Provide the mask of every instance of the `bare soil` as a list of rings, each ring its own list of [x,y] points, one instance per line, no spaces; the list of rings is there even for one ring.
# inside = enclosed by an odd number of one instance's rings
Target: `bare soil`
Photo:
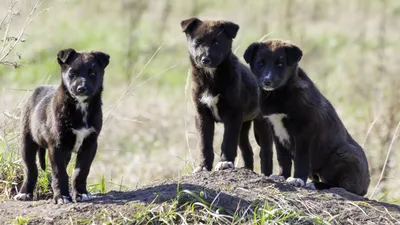
[[[321,191],[317,191],[304,188],[297,188],[282,182],[272,180],[245,169],[236,169],[214,172],[203,172],[193,175],[184,176],[179,180],[168,180],[161,182],[155,182],[142,188],[126,192],[111,191],[105,194],[94,195],[94,199],[89,202],[63,205],[54,205],[51,200],[43,200],[27,202],[20,202],[11,200],[0,203],[0,224],[10,224],[18,216],[29,219],[29,224],[67,224],[73,221],[93,220],[99,223],[110,220],[110,218],[123,216],[128,217],[144,209],[139,206],[168,204],[177,199],[177,191],[188,190],[201,196],[206,201],[222,209],[224,213],[229,214],[237,212],[248,212],[252,206],[268,201],[268,204],[290,209],[305,215],[329,219],[331,224],[400,224],[400,206],[374,201],[349,193],[342,189],[337,188]],[[195,198],[188,196],[179,199],[181,205],[187,202],[193,202]]]

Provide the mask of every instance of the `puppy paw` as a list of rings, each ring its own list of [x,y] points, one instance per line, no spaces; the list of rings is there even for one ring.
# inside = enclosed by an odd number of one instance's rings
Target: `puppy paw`
[[[316,190],[316,188],[313,182],[311,181],[310,181],[306,183],[305,187],[313,190]]]
[[[303,180],[299,178],[288,177],[290,178],[286,178],[288,179],[285,181],[292,185],[298,187],[303,187],[305,184]]]
[[[215,171],[218,171],[232,168],[233,169],[235,168],[234,164],[232,162],[228,161],[221,161],[223,162],[218,162],[216,166],[215,167]]]
[[[195,168],[192,173],[197,173],[203,171],[208,171],[206,167],[204,166],[200,166],[196,168]]]
[[[70,196],[60,196],[62,197],[58,197],[54,199],[56,204],[61,204],[59,205],[67,204],[72,202],[72,200]]]
[[[77,194],[75,198],[75,202],[83,202],[88,201],[93,199],[93,196],[89,193],[85,193],[83,194]]]
[[[286,179],[282,176],[274,174],[271,174],[269,177],[269,178],[277,181],[284,182],[285,180]]]
[[[14,195],[14,200],[23,201],[30,201],[34,198],[33,197],[31,193],[18,193],[15,197]]]

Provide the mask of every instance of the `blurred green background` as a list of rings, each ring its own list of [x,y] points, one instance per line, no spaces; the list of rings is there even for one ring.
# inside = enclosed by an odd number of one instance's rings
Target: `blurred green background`
[[[125,188],[129,189],[149,183],[153,180],[174,177],[190,173],[197,158],[196,143],[192,103],[189,95],[190,84],[187,80],[189,65],[185,35],[181,32],[180,21],[196,15],[201,19],[220,19],[229,20],[239,24],[240,29],[232,47],[240,59],[249,44],[260,39],[278,38],[294,42],[302,48],[304,55],[300,65],[335,107],[339,115],[353,137],[364,147],[368,157],[372,179],[368,197],[372,193],[379,177],[383,177],[372,198],[393,202],[400,199],[400,186],[399,145],[396,141],[396,128],[400,118],[400,0],[252,0],[247,1],[237,0],[113,0],[44,0],[33,13],[32,19],[14,50],[4,58],[0,68],[0,163],[3,162],[1,180],[7,180],[5,174],[16,165],[14,184],[20,182],[20,162],[18,150],[19,134],[18,120],[20,107],[30,90],[41,84],[60,84],[60,74],[55,55],[59,50],[70,47],[80,51],[91,50],[101,50],[111,55],[110,64],[106,70],[103,111],[105,119],[98,152],[90,174],[90,184],[95,185],[101,180],[105,181],[108,190]],[[1,45],[11,43],[21,30],[36,0],[19,0],[8,15],[12,1],[7,0],[0,3],[0,21],[5,17],[5,22],[0,31]],[[217,162],[220,149],[222,128],[218,125],[214,145]],[[258,151],[252,135],[252,141],[256,158],[256,172],[260,172]],[[391,151],[384,170],[385,161],[390,148]],[[14,18],[7,30],[9,18]],[[240,157],[237,164],[242,165]],[[13,62],[11,66],[4,62]]]

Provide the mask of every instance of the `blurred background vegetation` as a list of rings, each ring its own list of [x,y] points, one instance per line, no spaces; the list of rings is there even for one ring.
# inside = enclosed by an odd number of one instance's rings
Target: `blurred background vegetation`
[[[0,41],[0,77],[0,191],[7,196],[14,192],[21,180],[21,163],[18,150],[19,136],[18,118],[21,105],[31,90],[41,84],[60,84],[60,78],[56,55],[60,49],[72,47],[78,50],[101,50],[111,54],[111,61],[106,71],[103,109],[104,113],[104,128],[101,134],[99,149],[90,174],[90,183],[95,190],[100,185],[99,191],[114,189],[129,189],[149,183],[153,180],[174,177],[190,173],[197,158],[196,143],[192,103],[187,94],[190,87],[187,78],[189,65],[185,36],[180,29],[180,21],[193,16],[203,19],[221,19],[234,21],[241,26],[232,48],[241,59],[246,47],[255,40],[274,38],[290,40],[299,45],[304,51],[304,56],[300,64],[334,106],[351,134],[365,149],[369,162],[372,182],[367,196],[371,196],[380,176],[381,181],[372,197],[392,202],[400,199],[400,177],[398,133],[396,129],[400,120],[400,0],[254,0],[250,1],[234,0],[118,0],[110,1],[88,0],[45,0],[35,8],[36,0],[22,0],[16,1],[4,0],[0,4]],[[216,162],[219,156],[222,129],[218,126],[215,139]],[[256,158],[256,172],[260,172],[258,151],[252,135],[252,140]],[[6,52],[14,42],[16,46],[10,53]],[[47,179],[49,173],[41,173],[42,179]],[[242,165],[240,157],[237,164]]]

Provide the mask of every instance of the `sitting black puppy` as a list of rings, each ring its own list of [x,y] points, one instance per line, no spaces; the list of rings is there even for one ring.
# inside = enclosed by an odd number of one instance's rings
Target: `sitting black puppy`
[[[246,62],[250,64],[252,71],[257,77],[259,85],[263,90],[260,97],[260,105],[263,115],[270,121],[273,126],[278,145],[284,146],[285,148],[277,148],[278,159],[282,175],[292,184],[298,186],[304,186],[308,175],[313,181],[314,187],[318,189],[333,187],[341,187],[350,192],[360,195],[365,195],[370,182],[370,178],[367,159],[362,148],[350,135],[339,118],[334,108],[330,103],[319,91],[303,70],[297,65],[302,57],[302,52],[299,47],[287,42],[279,40],[270,40],[262,43],[257,42],[250,45],[245,52],[244,57]],[[294,158],[294,178],[290,177],[293,156]],[[281,150],[287,148],[293,151]]]
[[[84,52],[77,52],[72,49],[60,50],[57,56],[57,60],[61,68],[62,81],[60,86],[40,86],[34,90],[22,111],[21,126],[22,137],[21,142],[21,152],[23,161],[25,165],[25,173],[24,182],[19,192],[15,197],[16,200],[32,200],[38,174],[36,162],[36,155],[38,151],[41,168],[45,170],[45,149],[47,149],[52,170],[52,186],[55,202],[59,204],[67,203],[73,200],[74,202],[90,200],[92,198],[86,187],[86,180],[97,149],[97,140],[102,127],[101,95],[103,88],[103,81],[104,71],[109,62],[109,55],[100,51]],[[72,152],[78,154],[72,179],[72,199],[69,193],[68,176],[66,169],[71,157]]]

